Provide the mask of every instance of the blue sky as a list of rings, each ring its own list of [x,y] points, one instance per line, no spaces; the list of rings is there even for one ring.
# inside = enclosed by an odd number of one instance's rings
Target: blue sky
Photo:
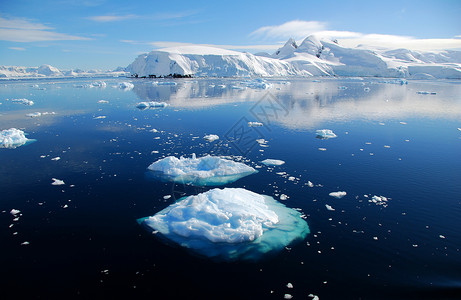
[[[126,66],[134,60],[137,55],[154,49],[190,43],[212,45],[234,50],[254,52],[265,51],[272,53],[291,36],[299,42],[312,33],[337,38],[343,45],[352,46],[360,44],[428,50],[433,49],[461,49],[461,0],[409,1],[333,1],[329,0],[305,1],[239,1],[159,1],[59,0],[0,0],[0,65],[38,66],[44,64],[49,64],[62,69],[78,68],[87,69],[112,69],[118,66]]]

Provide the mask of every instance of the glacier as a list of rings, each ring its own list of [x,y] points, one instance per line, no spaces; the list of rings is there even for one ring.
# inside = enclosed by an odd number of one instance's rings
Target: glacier
[[[169,241],[180,245],[199,255],[220,261],[248,260],[253,261],[258,260],[269,254],[275,254],[294,242],[304,239],[309,232],[308,224],[301,217],[300,213],[283,205],[269,196],[261,195],[242,188],[216,188],[200,194],[184,197],[153,216],[138,219],[138,223],[148,230]]]
[[[159,160],[149,165],[146,175],[148,178],[159,179],[163,181],[168,181],[177,182],[185,184],[191,184],[195,186],[218,186],[233,182],[241,178],[257,172],[255,169],[242,163],[214,156],[208,155],[198,158],[193,153],[191,158],[169,156]]]
[[[0,148],[13,149],[34,141],[36,141],[32,139],[28,139],[25,137],[25,133],[21,130],[14,128],[4,130],[0,131]]]
[[[280,48],[273,54],[257,54],[245,53],[207,46],[193,45],[159,49],[138,56],[126,69],[129,73],[144,76],[154,75],[163,76],[172,74],[189,75],[200,77],[257,77],[302,76],[341,76],[386,77],[420,79],[437,78],[461,79],[461,51],[449,50],[434,52],[403,49],[376,49],[360,46],[352,48],[340,45],[338,41],[311,35],[305,39],[298,45],[294,39],[289,39],[284,46]],[[255,84],[261,88],[269,88],[269,85],[261,85]]]

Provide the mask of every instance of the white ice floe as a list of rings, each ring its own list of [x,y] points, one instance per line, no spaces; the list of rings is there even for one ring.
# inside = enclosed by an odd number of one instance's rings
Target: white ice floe
[[[63,180],[55,179],[57,178],[52,178],[53,182],[50,184],[55,185],[63,185],[65,184]]]
[[[25,115],[28,117],[29,117],[33,118],[42,116],[47,115],[54,115],[57,113],[53,112],[42,112],[44,113],[39,112],[35,112],[33,113],[29,113]]]
[[[338,136],[331,130],[327,129],[323,129],[321,130],[316,130],[316,133],[317,137],[323,139],[335,138]]]
[[[29,100],[25,98],[20,98],[22,99],[12,99],[12,102],[22,104],[32,106],[30,105],[34,105],[34,102],[31,100]]]
[[[172,86],[176,86],[178,84],[175,82],[160,81],[156,81],[151,84],[156,85]]]
[[[263,126],[263,123],[257,122],[248,122],[248,126],[253,127],[259,127]]]
[[[100,100],[96,103],[105,104],[109,103],[109,101],[105,100]]]
[[[219,139],[219,136],[214,134],[209,134],[211,135],[206,135],[202,138],[204,139],[208,141],[208,142],[212,142]]]
[[[373,204],[380,205],[386,207],[387,207],[388,203],[388,199],[387,197],[374,195],[371,199],[367,200],[371,203],[375,203]]]
[[[10,214],[16,217],[16,215],[20,213],[22,211],[15,209],[11,209]]]
[[[94,87],[105,88],[107,86],[106,82],[102,81],[96,81],[92,83],[91,86]]]
[[[168,103],[164,102],[148,101],[150,102],[141,102],[137,103],[136,107],[142,110],[150,108],[164,108],[168,106]]]
[[[325,204],[326,209],[330,211],[335,211],[335,209],[331,206],[327,204]]]
[[[271,197],[259,194],[240,188],[229,188],[221,189],[215,188],[207,192],[182,198],[178,201],[153,216],[139,219],[138,222],[150,231],[157,231],[164,237],[198,254],[218,260],[232,261],[241,259],[246,260],[257,260],[267,253],[275,253],[297,240],[304,239],[309,232],[309,227],[297,211],[288,208]]]
[[[51,158],[52,161],[57,161],[61,159],[59,156],[57,157]]]
[[[132,90],[134,88],[134,84],[133,84],[129,82],[121,82],[118,84],[118,88],[122,89],[123,90]]]
[[[148,176],[166,181],[180,182],[186,184],[192,184],[198,186],[212,186],[223,185],[234,181],[257,172],[254,168],[241,163],[230,160],[208,155],[197,159],[194,153],[191,158],[169,156],[153,163],[147,169],[152,172],[147,173]]]
[[[418,91],[417,94],[430,95],[436,95],[436,92],[422,91]]]
[[[271,166],[279,166],[284,164],[286,162],[282,160],[272,159],[266,159],[260,162],[264,164],[264,165]]]
[[[24,132],[21,130],[14,128],[10,128],[12,129],[8,129],[0,131],[0,148],[14,149],[27,143],[30,142],[34,141],[34,140],[26,138]]]
[[[339,199],[345,196],[346,196],[347,193],[344,191],[336,191],[338,192],[333,192],[329,193],[329,196],[334,197]]]

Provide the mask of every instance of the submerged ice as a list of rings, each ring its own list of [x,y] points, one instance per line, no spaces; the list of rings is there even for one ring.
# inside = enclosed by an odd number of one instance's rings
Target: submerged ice
[[[0,131],[0,148],[14,149],[27,143],[27,142],[34,141],[26,138],[24,132],[21,130],[14,128],[9,129]]]
[[[149,230],[159,232],[165,238],[191,250],[198,254],[215,259],[229,261],[241,259],[248,260],[256,260],[266,254],[280,251],[286,246],[297,240],[302,240],[310,232],[307,224],[301,217],[300,213],[283,205],[271,197],[259,194],[240,188],[228,188],[222,189],[216,188],[204,193],[183,198],[153,216],[139,219],[138,222]]]
[[[191,158],[169,156],[152,163],[148,168],[150,172],[146,175],[166,181],[180,182],[186,184],[190,184],[198,186],[214,186],[223,185],[234,181],[257,172],[255,169],[242,163],[209,155],[197,159],[194,153]]]

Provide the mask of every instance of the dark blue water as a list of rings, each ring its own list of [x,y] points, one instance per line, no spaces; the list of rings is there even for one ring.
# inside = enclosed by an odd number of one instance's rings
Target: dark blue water
[[[177,80],[175,86],[155,86],[148,80],[134,80],[134,90],[125,91],[115,87],[122,79],[106,79],[107,88],[78,88],[92,80],[48,80],[1,82],[0,129],[21,128],[37,142],[14,149],[0,149],[0,185],[1,289],[6,298],[124,298],[145,297],[160,299],[283,299],[287,293],[295,299],[309,299],[309,293],[327,299],[460,299],[461,292],[461,130],[461,83],[446,81],[414,81],[401,85],[391,80],[355,79],[292,79],[270,80],[273,86],[270,90],[241,89],[243,79],[203,79]],[[282,193],[290,197],[282,203],[305,214],[311,231],[305,240],[258,262],[218,263],[192,254],[178,246],[168,245],[145,231],[136,222],[137,218],[153,215],[183,196],[202,192],[208,189],[147,180],[144,174],[148,165],[167,155],[188,156],[193,153],[231,156],[259,169],[259,173],[241,179],[227,186],[244,188],[278,198]],[[135,103],[148,100],[169,102],[169,108],[138,110]],[[332,129],[339,137],[322,141],[314,136],[316,129]],[[258,162],[266,158],[280,159],[287,162],[279,167],[266,167]],[[388,197],[387,207],[368,202],[374,195]],[[11,103],[14,98],[26,98],[35,102],[33,106]],[[218,134],[219,142],[209,143],[201,138],[206,134]],[[328,196],[333,191],[347,191],[347,196],[338,199]],[[32,112],[56,112],[35,118],[24,116]],[[18,221],[9,213],[13,208],[22,211]],[[249,120],[263,122],[263,127],[248,127]],[[51,186],[52,178],[64,180],[65,185]],[[266,139],[268,147],[261,147],[255,139]],[[435,91],[437,95],[421,95],[418,91]],[[327,203],[334,211],[326,210]]]

